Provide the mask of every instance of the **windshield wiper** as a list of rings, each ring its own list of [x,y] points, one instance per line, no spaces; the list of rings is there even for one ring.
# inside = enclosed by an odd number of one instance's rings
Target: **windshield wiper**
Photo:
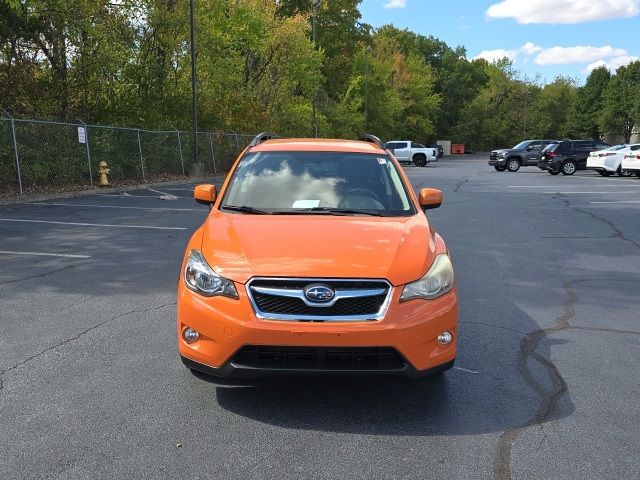
[[[234,211],[251,214],[262,215],[270,215],[271,213],[263,210],[257,209],[253,207],[245,206],[224,205],[222,208],[228,210]]]
[[[381,216],[383,216],[380,211],[360,210],[356,209],[347,209],[328,207],[310,207],[312,208],[301,209],[297,209],[293,211],[284,212],[282,213],[289,214],[294,214],[298,213],[302,214],[311,213],[325,213],[331,215],[337,215],[341,216],[354,215]]]

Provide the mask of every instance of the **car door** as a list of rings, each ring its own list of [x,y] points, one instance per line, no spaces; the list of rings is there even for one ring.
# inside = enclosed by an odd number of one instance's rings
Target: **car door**
[[[595,145],[593,141],[578,141],[574,143],[573,150],[573,156],[576,163],[578,169],[585,169],[589,153],[595,150]]]
[[[537,161],[539,160],[541,151],[543,146],[541,141],[534,141],[527,146],[526,151],[524,157],[525,161],[524,164],[528,166],[529,165],[537,165]]]
[[[411,161],[411,151],[410,147],[409,142],[394,142],[396,146],[394,150],[394,154],[398,160],[398,161],[403,162],[407,162]]]

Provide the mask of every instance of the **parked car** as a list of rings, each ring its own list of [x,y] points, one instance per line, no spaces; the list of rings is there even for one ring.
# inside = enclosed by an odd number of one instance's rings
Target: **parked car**
[[[390,150],[399,162],[404,163],[412,163],[420,167],[426,166],[428,162],[433,162],[437,160],[437,148],[425,147],[424,145],[408,141],[391,141],[386,143],[385,147]]]
[[[633,172],[622,167],[622,165],[625,155],[629,154],[633,151],[640,150],[640,144],[632,145],[618,145],[602,150],[590,153],[587,162],[586,169],[594,170],[603,176],[609,176],[614,173],[626,177],[631,176]]]
[[[559,142],[556,140],[524,140],[510,149],[501,149],[490,151],[490,158],[488,164],[493,167],[498,171],[503,171],[507,170],[511,172],[515,172],[519,170],[521,166],[536,166],[539,159],[541,151],[550,144]]]
[[[541,157],[537,164],[539,168],[548,171],[551,175],[556,175],[561,172],[565,175],[573,175],[576,170],[582,170],[586,168],[587,160],[591,152],[604,149],[612,146],[598,140],[564,140],[560,142],[548,145],[541,153]]]
[[[257,136],[235,162],[218,196],[214,185],[196,185],[194,199],[211,209],[203,225],[195,231],[186,248],[178,281],[177,304],[177,332],[180,357],[188,368],[221,377],[275,374],[397,374],[411,377],[434,375],[451,368],[456,357],[458,302],[453,269],[445,242],[435,231],[423,211],[441,206],[442,191],[423,187],[417,196],[401,166],[380,142],[315,139],[270,139],[274,136],[264,134]]]
[[[640,177],[640,145],[635,145],[631,148],[631,152],[626,154],[622,162],[621,166],[622,170],[625,170],[635,174],[638,177]]]

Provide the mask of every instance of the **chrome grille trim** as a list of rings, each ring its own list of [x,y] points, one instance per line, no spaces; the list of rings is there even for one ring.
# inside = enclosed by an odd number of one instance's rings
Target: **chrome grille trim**
[[[385,279],[337,278],[313,278],[291,277],[253,277],[245,286],[248,297],[257,318],[271,320],[291,321],[328,322],[355,322],[378,321],[385,317],[393,294],[393,286]],[[273,313],[262,311],[257,304],[253,293],[272,295],[278,297],[295,298],[303,301],[306,306],[319,309],[317,315]],[[378,312],[360,315],[332,315],[322,314],[322,309],[335,305],[338,300],[359,299],[386,294],[386,296]],[[290,282],[298,283],[302,282],[310,284],[317,283],[328,283],[335,287],[335,296],[330,302],[322,303],[310,302],[304,295],[303,289],[297,288],[273,288],[256,286],[252,284],[259,281]],[[340,289],[339,283],[346,283],[350,282],[386,284],[386,289],[378,288]]]

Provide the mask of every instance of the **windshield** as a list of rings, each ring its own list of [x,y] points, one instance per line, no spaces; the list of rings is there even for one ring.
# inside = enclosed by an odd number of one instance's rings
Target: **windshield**
[[[519,150],[524,149],[532,142],[530,141],[523,141],[513,147],[513,150]]]
[[[389,216],[413,215],[415,211],[394,164],[387,155],[337,152],[259,152],[248,154],[243,158],[234,173],[221,204],[219,208],[244,213],[266,213],[293,214],[297,213],[358,214]]]

